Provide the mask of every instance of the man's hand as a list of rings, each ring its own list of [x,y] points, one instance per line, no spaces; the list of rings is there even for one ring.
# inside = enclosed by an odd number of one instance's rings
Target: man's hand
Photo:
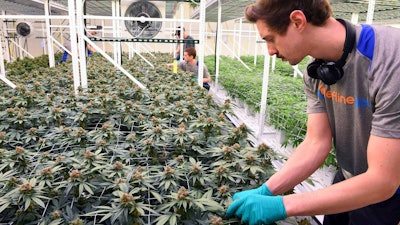
[[[268,186],[264,183],[259,187],[255,189],[252,189],[236,193],[233,195],[232,200],[234,201],[238,199],[246,197],[246,196],[254,194],[268,196],[273,196],[272,192],[269,190]]]
[[[247,195],[247,196],[236,200],[230,205],[226,213],[227,217],[236,216],[240,218],[242,222],[251,225],[265,225],[273,223],[273,222],[285,219],[287,217],[286,210],[284,206],[282,196],[274,196],[252,195]]]

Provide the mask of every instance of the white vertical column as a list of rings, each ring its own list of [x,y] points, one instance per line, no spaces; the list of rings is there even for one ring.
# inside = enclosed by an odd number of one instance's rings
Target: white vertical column
[[[372,24],[373,20],[375,5],[375,0],[369,0],[368,10],[367,14],[366,23],[368,24]]]
[[[113,37],[121,37],[119,36],[119,32],[118,30],[120,29],[119,24],[119,20],[116,20],[115,17],[119,17],[119,0],[114,0],[112,3],[112,16],[114,17],[112,21],[113,27]],[[121,64],[121,43],[119,42],[114,42],[113,45],[114,55],[114,59],[120,66]]]
[[[180,45],[180,53],[179,51],[180,56],[179,58],[181,62],[184,58],[183,59],[184,49],[184,43],[182,43],[178,45]],[[183,32],[184,25],[182,21],[180,23],[180,35],[179,39],[184,39],[184,30]],[[180,19],[184,19],[184,6],[182,1],[180,4]],[[187,29],[186,27],[185,29]]]
[[[351,22],[354,24],[358,24],[359,14],[360,13],[353,12],[351,16]]]
[[[119,64],[120,66],[122,63],[122,55],[121,42],[117,42],[116,44],[117,52],[117,61]],[[121,0],[117,0],[116,3],[116,16],[119,17],[121,16]],[[122,21],[118,20],[116,22],[116,29],[117,37],[121,37],[121,22]]]
[[[49,60],[49,65],[50,67],[54,67],[55,65],[54,50],[53,46],[53,42],[51,38],[50,14],[49,13],[50,9],[49,0],[45,0],[44,3],[44,8],[46,19],[45,18],[46,30],[47,45],[47,49]]]
[[[220,53],[221,51],[220,42],[222,42],[222,26],[221,21],[222,21],[221,17],[222,17],[221,1],[219,0],[218,1],[218,16],[217,27],[216,46],[216,57],[215,74],[216,78],[215,79],[215,87],[218,87],[219,67],[220,65]]]
[[[264,63],[264,67],[263,80],[262,89],[261,104],[259,120],[259,127],[257,135],[257,144],[261,144],[259,142],[261,141],[264,130],[265,121],[266,115],[267,97],[268,89],[269,77],[270,57],[266,48],[266,45],[264,45],[265,54]]]
[[[276,55],[273,55],[272,58],[272,62],[271,71],[273,72],[275,70],[276,64],[276,57],[277,59]]]
[[[23,49],[24,44],[23,43],[23,38],[25,41],[25,38],[21,37],[18,35],[17,36],[18,39],[16,40],[18,41],[17,45],[19,53],[19,56],[21,59],[24,58],[25,54],[23,53],[27,50]]]
[[[70,31],[71,51],[72,64],[73,68],[74,89],[75,94],[78,94],[78,88],[80,85],[80,76],[79,67],[77,39],[76,24],[76,19],[75,14],[76,10],[75,5],[75,1],[73,0],[68,0],[69,23]]]
[[[112,18],[113,16],[112,25],[112,31],[113,37],[117,37],[116,24],[116,19],[115,21],[116,13],[116,0],[113,0],[112,3]],[[112,42],[113,48],[113,50],[114,60],[118,62],[117,47],[117,46],[116,42]]]
[[[201,0],[200,2],[199,29],[199,49],[198,53],[199,61],[198,82],[198,83],[201,87],[203,84],[203,75],[204,69],[203,71],[204,63],[204,57],[205,37],[205,20],[206,4],[206,0]]]
[[[239,21],[239,32],[238,36],[239,34],[238,39],[238,57],[242,56],[241,55],[242,38],[242,36],[243,22],[243,18],[240,18]]]
[[[8,41],[6,37],[8,36],[7,32],[8,28],[7,30],[7,24],[2,20],[0,21],[2,25],[2,35],[4,39],[5,43],[4,48],[4,56],[3,60],[4,59],[8,62],[12,61],[11,60],[10,57],[10,53],[9,48]],[[2,14],[2,15],[6,15],[6,13],[3,9]]]
[[[259,35],[258,37],[256,33],[254,40],[255,39],[256,40],[255,43],[254,48],[255,46],[254,53],[254,65],[258,64],[257,63],[257,59],[258,49]],[[256,30],[257,32],[257,27],[256,29],[253,23],[253,30]]]
[[[105,26],[106,24],[104,19],[101,21],[102,25],[102,37],[105,37]],[[106,50],[106,43],[104,40],[102,43],[102,48],[105,52]]]
[[[86,43],[83,37],[85,35],[84,28],[83,8],[83,4],[82,0],[77,0],[76,3],[76,14],[77,22],[76,20],[78,35],[79,40],[78,43],[79,56],[80,74],[80,78],[81,86],[82,88],[86,88],[88,87],[87,80],[87,61],[86,56],[87,50]]]
[[[5,67],[3,53],[3,43],[2,45],[3,39],[3,35],[0,35],[0,76],[6,77],[5,76]]]
[[[41,42],[41,46],[43,49],[43,54],[47,55],[48,52],[46,48],[47,44],[45,43],[47,43],[44,39],[44,37],[47,37],[46,30],[46,28],[44,24],[42,22],[41,24],[42,34],[43,40]]]

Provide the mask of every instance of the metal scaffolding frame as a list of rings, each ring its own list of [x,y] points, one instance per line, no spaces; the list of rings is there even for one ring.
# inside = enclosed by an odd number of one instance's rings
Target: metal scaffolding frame
[[[93,16],[85,14],[84,6],[85,0],[75,1],[77,0],[68,0],[67,5],[68,15],[50,15],[51,7],[50,0],[43,0],[44,15],[7,15],[4,13],[0,15],[0,19],[40,19],[45,20],[45,24],[47,43],[47,50],[49,57],[49,66],[53,68],[56,64],[54,57],[54,44],[59,46],[65,50],[65,48],[57,41],[52,36],[51,27],[52,29],[51,21],[55,19],[69,21],[69,28],[71,43],[71,51],[75,93],[78,94],[78,87],[87,88],[86,57],[77,57],[86,55],[86,43],[92,45],[96,51],[102,55],[137,85],[141,88],[147,88],[137,80],[127,71],[121,65],[121,42],[128,39],[121,37],[121,20],[138,20],[146,22],[150,22],[157,21],[179,23],[187,22],[199,24],[199,39],[196,43],[200,44],[198,54],[200,67],[204,65],[204,54],[205,6],[205,0],[197,1],[202,12],[203,12],[199,19],[169,18],[161,18],[125,17],[121,16],[121,0],[112,0],[112,16]],[[85,21],[87,19],[113,20],[113,42],[115,42],[113,50],[114,58],[110,57],[105,51],[94,43],[95,39],[89,38],[86,34]],[[172,39],[168,40],[154,39],[144,40],[146,39],[130,39],[129,41],[163,43],[183,43],[186,41]],[[1,77],[11,88],[15,87],[5,78],[6,73],[3,59],[0,63],[1,71]],[[199,78],[203,77],[203,70],[199,70]],[[175,2],[189,2],[186,0],[175,0]],[[105,40],[97,39],[97,41],[107,41]],[[153,66],[147,59],[146,62]],[[35,0],[31,2],[38,3]],[[198,79],[201,86],[200,81],[203,79]],[[5,32],[3,27],[3,33]]]
[[[221,23],[225,20],[226,21],[232,19],[232,13],[237,14],[238,6],[244,2],[236,2],[228,0],[212,0],[207,2],[207,16],[206,21],[210,22],[210,21],[218,23],[217,27],[218,27],[216,42],[217,47],[216,54],[216,83],[218,84],[219,67],[220,49],[219,45],[223,45],[229,49],[226,45],[222,39],[222,34]],[[263,87],[261,99],[261,106],[266,106],[267,97],[268,89],[268,77],[271,70],[270,60],[272,60],[272,68],[274,68],[276,57],[269,57],[268,52],[264,46],[265,55],[263,81]],[[369,24],[373,23],[374,13],[375,9],[377,0],[368,0],[368,9],[365,22]],[[350,18],[353,23],[358,23],[360,12],[351,12],[346,15],[350,14]],[[260,123],[265,123],[266,111],[267,111],[266,107],[261,107],[260,114]],[[398,2],[394,1],[387,7],[391,7],[394,9],[398,9],[400,6]],[[260,128],[257,132],[258,141],[262,141],[260,139],[263,133],[263,126],[260,126]],[[298,67],[294,66],[294,76],[298,75],[302,76],[302,74]],[[239,18],[240,21],[239,26],[239,38],[241,37],[242,29],[242,25],[243,21]],[[223,10],[224,4],[230,13],[229,13],[223,18]],[[200,15],[198,11],[195,10],[192,16],[195,18]],[[337,1],[332,1],[336,4],[343,4],[343,1],[339,0]],[[363,4],[363,0],[353,1],[357,3],[359,2]],[[232,53],[235,57],[236,54],[233,50]],[[240,44],[238,50],[240,53]],[[243,9],[242,7],[241,13],[243,13]],[[244,4],[249,4],[246,1]]]

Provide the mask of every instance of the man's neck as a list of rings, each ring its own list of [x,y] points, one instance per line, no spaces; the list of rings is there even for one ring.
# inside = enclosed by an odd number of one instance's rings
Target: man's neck
[[[191,66],[195,66],[197,64],[197,60],[195,59],[192,60],[187,63]]]

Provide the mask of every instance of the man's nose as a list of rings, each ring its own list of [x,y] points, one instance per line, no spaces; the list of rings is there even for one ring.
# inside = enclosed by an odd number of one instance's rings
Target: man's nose
[[[272,45],[268,45],[267,43],[268,54],[271,56],[272,56],[278,53],[277,49],[273,46]]]

